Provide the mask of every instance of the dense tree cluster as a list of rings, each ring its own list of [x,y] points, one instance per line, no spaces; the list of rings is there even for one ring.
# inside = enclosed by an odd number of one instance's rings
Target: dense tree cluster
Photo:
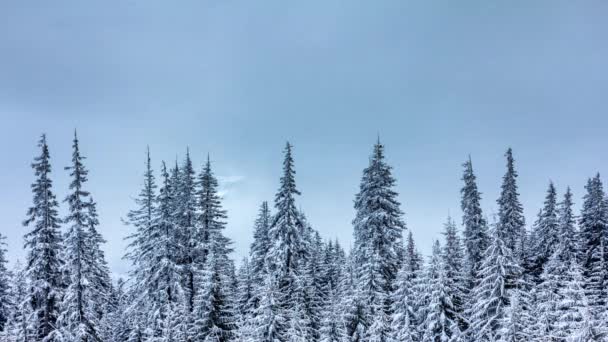
[[[416,248],[412,232],[407,230],[391,166],[387,163],[383,144],[376,142],[354,201],[354,245],[347,253],[337,240],[326,240],[312,227],[298,203],[298,191],[292,144],[285,145],[282,177],[272,206],[263,201],[252,227],[253,240],[248,256],[236,266],[231,258],[232,240],[224,234],[228,215],[223,208],[219,187],[209,157],[197,173],[188,151],[183,161],[170,166],[160,162],[160,173],[156,176],[148,150],[141,190],[125,220],[129,227],[129,246],[124,258],[132,264],[129,279],[113,281],[103,251],[96,205],[87,187],[89,175],[80,150],[78,137],[74,134],[71,163],[66,169],[71,179],[64,202],[69,215],[59,218],[59,203],[52,187],[50,155],[44,134],[39,142],[40,152],[32,164],[36,179],[32,185],[33,201],[24,221],[27,261],[8,270],[4,240],[0,234],[0,341],[55,342],[193,342],[198,341],[323,342],[608,341],[608,203],[599,174],[588,180],[579,217],[574,214],[572,192],[567,187],[561,201],[554,183],[549,183],[544,203],[531,229],[527,229],[519,196],[515,163],[511,149],[506,150],[506,166],[496,216],[489,220],[484,216],[471,157],[464,164],[461,193],[462,235],[456,221],[449,216],[443,228],[443,238],[434,242],[431,254],[426,262]]]

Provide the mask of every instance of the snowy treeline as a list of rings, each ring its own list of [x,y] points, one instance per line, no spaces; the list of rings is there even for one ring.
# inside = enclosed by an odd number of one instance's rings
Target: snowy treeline
[[[324,240],[307,220],[297,203],[298,192],[291,144],[285,146],[282,178],[272,206],[264,201],[253,223],[253,240],[248,257],[239,262],[238,271],[231,257],[232,242],[225,234],[227,216],[209,158],[198,173],[188,153],[183,161],[172,166],[162,163],[156,175],[148,152],[141,191],[127,217],[130,244],[125,257],[133,266],[129,279],[112,282],[103,251],[95,203],[87,189],[88,172],[75,134],[71,166],[66,168],[72,180],[64,202],[70,215],[59,218],[57,201],[52,188],[49,150],[44,135],[40,142],[40,155],[34,159],[33,203],[25,218],[27,261],[8,272],[4,249],[0,247],[0,337],[2,341],[122,342],[127,341],[260,341],[264,342],[303,341],[335,342],[342,341],[608,341],[608,203],[599,175],[588,180],[579,217],[573,212],[573,194],[567,188],[561,199],[550,182],[542,209],[532,226],[527,229],[518,193],[517,174],[511,149],[506,152],[506,169],[496,215],[489,221],[482,211],[481,198],[470,158],[464,163],[461,190],[462,227],[451,217],[446,218],[442,241],[435,242],[428,260],[417,251],[412,232],[407,230],[391,167],[386,162],[383,144],[377,143],[362,176],[359,191],[355,197],[354,244],[348,253],[337,240]]]

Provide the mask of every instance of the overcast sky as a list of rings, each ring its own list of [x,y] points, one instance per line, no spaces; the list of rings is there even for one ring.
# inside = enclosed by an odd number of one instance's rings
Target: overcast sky
[[[252,236],[252,223],[261,200],[273,201],[281,170],[282,149],[286,140],[293,142],[298,186],[303,195],[297,201],[313,226],[327,238],[339,238],[346,247],[352,242],[353,199],[377,134],[381,136],[389,163],[393,165],[405,219],[422,251],[428,252],[449,212],[460,222],[459,194],[462,162],[471,154],[483,196],[483,208],[488,215],[495,211],[507,146],[513,146],[522,201],[529,224],[541,205],[549,179],[555,182],[560,194],[570,185],[579,206],[586,179],[597,171],[608,174],[608,41],[608,1],[356,1],[352,0],[286,1],[199,0],[195,1],[69,1],[35,2],[9,0],[0,2],[0,146],[2,165],[0,173],[0,232],[8,237],[9,258],[24,257],[22,220],[31,201],[30,183],[35,179],[29,165],[38,151],[36,143],[41,133],[47,132],[52,158],[55,191],[62,200],[66,196],[72,132],[77,127],[90,174],[88,187],[98,203],[109,262],[116,274],[125,273],[126,263],[121,260],[129,230],[121,223],[141,187],[146,145],[150,145],[154,165],[183,158],[188,145],[199,170],[208,152],[221,181],[229,217],[226,234],[235,241],[235,259],[245,255]]]

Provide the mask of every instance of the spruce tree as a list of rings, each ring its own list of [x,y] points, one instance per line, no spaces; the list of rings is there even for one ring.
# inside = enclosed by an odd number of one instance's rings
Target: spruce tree
[[[7,251],[5,248],[6,244],[5,239],[7,238],[0,234],[0,334],[5,331],[8,319],[13,306],[15,305],[10,297],[10,275],[7,268],[8,261],[5,255]]]
[[[506,247],[510,249],[517,261],[521,261],[524,252],[522,249],[523,238],[525,235],[525,220],[523,214],[523,208],[519,200],[518,188],[516,182],[518,175],[514,166],[514,161],[511,148],[509,148],[505,155],[507,159],[507,170],[503,178],[500,197],[497,201],[499,207],[498,216],[499,220],[497,228],[497,233],[502,241],[504,241]]]
[[[465,264],[467,271],[467,284],[469,290],[474,286],[477,273],[483,258],[483,254],[489,243],[487,224],[482,212],[481,205],[481,194],[477,188],[476,177],[473,171],[471,158],[469,156],[469,160],[463,164],[464,172],[462,179],[465,184],[461,190],[461,208],[463,212],[464,242],[466,260]]]
[[[549,185],[543,208],[540,213],[538,220],[534,227],[532,243],[531,247],[534,254],[532,258],[532,273],[535,277],[539,277],[542,272],[545,265],[554,252],[558,245],[559,231],[557,196],[555,188],[552,182]]]
[[[392,295],[392,317],[391,328],[393,339],[397,341],[411,342],[416,340],[417,336],[416,311],[415,303],[416,301],[414,289],[415,282],[419,269],[419,257],[415,247],[411,232],[409,232],[406,250],[406,257],[402,264],[396,279],[394,291]]]
[[[472,305],[467,312],[470,323],[471,338],[476,341],[493,341],[499,337],[506,311],[510,303],[510,293],[517,288],[519,278],[522,272],[521,268],[514,259],[511,250],[502,239],[503,234],[496,227],[493,232],[492,241],[489,247],[484,254],[484,259],[479,272],[479,279],[471,294]]]
[[[442,256],[440,244],[437,240],[433,247],[433,253],[429,264],[427,273],[428,289],[430,293],[430,298],[426,313],[425,321],[423,322],[424,330],[422,342],[447,342],[459,334],[458,320],[459,318],[454,306],[454,285],[447,272],[451,269],[445,265],[446,260]],[[451,219],[448,223],[450,226]]]
[[[369,328],[383,334],[390,329],[381,325],[388,324],[388,319],[383,319],[390,315],[391,299],[395,278],[401,262],[398,257],[403,254],[402,232],[405,228],[405,224],[402,219],[403,214],[397,199],[398,194],[394,190],[396,181],[392,175],[392,168],[386,163],[384,155],[384,146],[378,142],[374,145],[374,150],[368,167],[364,169],[359,192],[356,196],[355,203],[356,216],[353,222],[355,243],[354,247],[355,261],[358,266],[356,273],[361,302],[366,308],[368,317],[367,321],[372,322]]]
[[[448,319],[456,322],[458,330],[464,331],[468,328],[464,315],[466,292],[466,281],[469,280],[465,277],[463,251],[455,222],[449,216],[444,227],[445,244],[441,253],[442,259],[442,263],[444,270],[444,277],[443,286],[445,287],[452,306]]]
[[[31,341],[31,334],[28,328],[29,303],[27,303],[28,293],[28,286],[26,274],[22,264],[18,259],[14,266],[11,275],[10,283],[11,285],[9,290],[10,302],[3,302],[10,305],[10,309],[3,336],[7,342],[14,342]]]
[[[304,235],[305,222],[302,222],[302,216],[296,208],[295,196],[300,194],[296,187],[295,180],[295,171],[291,143],[286,143],[285,154],[283,165],[283,175],[280,181],[280,186],[275,198],[276,213],[268,231],[268,236],[271,243],[266,256],[266,261],[270,274],[278,280],[277,286],[281,295],[282,315],[287,321],[287,326],[291,325],[289,312],[295,310],[298,270],[300,266],[303,246],[306,242]]]
[[[89,209],[89,192],[84,189],[88,173],[83,163],[84,157],[80,154],[78,137],[75,132],[73,142],[72,165],[64,169],[70,170],[71,181],[69,188],[71,192],[64,201],[68,203],[69,215],[64,219],[64,223],[68,225],[68,230],[64,238],[65,246],[65,273],[69,275],[69,280],[61,306],[61,313],[58,320],[58,324],[63,339],[86,342],[102,341],[100,333],[99,314],[96,310],[97,301],[103,301],[105,294],[98,292],[97,274],[100,268],[98,256],[91,252],[97,247],[99,236],[93,237],[89,235],[91,225],[96,225],[98,219],[89,217],[90,212],[96,213]]]
[[[243,340],[252,339],[254,338],[253,330],[254,326],[254,312],[257,308],[254,304],[254,296],[258,288],[259,284],[255,284],[252,275],[251,265],[248,258],[244,257],[241,263],[237,275],[237,294],[236,303],[239,315],[239,338]]]
[[[608,232],[608,212],[602,183],[598,173],[595,177],[589,180],[586,186],[587,193],[584,197],[583,205],[579,222],[580,228],[582,259],[583,275],[585,282],[585,292],[593,312],[595,313],[604,308],[606,301],[606,291],[604,287],[606,280],[606,244]]]
[[[285,342],[289,341],[289,336],[287,333],[286,319],[283,315],[283,296],[279,288],[277,279],[269,273],[266,273],[263,289],[263,296],[257,311],[255,321],[255,341],[264,342]]]
[[[31,230],[25,236],[25,246],[28,250],[26,266],[26,274],[29,281],[29,287],[26,301],[29,306],[28,328],[32,341],[53,341],[57,318],[59,314],[59,306],[62,295],[62,285],[60,252],[62,248],[62,240],[59,230],[61,221],[58,216],[58,203],[52,189],[50,157],[45,135],[42,135],[39,144],[41,155],[35,158],[32,164],[37,180],[32,184],[33,204],[27,211],[27,217],[24,221],[24,226],[32,226]]]
[[[211,164],[208,158],[200,177],[200,186],[198,196],[198,203],[200,210],[198,221],[198,242],[203,245],[202,255],[198,256],[204,260],[203,268],[196,268],[197,278],[194,285],[202,290],[196,292],[194,302],[196,319],[193,336],[194,340],[217,341],[228,341],[232,339],[236,332],[237,315],[234,306],[234,294],[231,290],[231,276],[232,260],[229,259],[229,255],[232,251],[231,242],[223,233],[225,227],[226,211],[222,208],[221,199],[218,193],[218,183],[211,169]]]

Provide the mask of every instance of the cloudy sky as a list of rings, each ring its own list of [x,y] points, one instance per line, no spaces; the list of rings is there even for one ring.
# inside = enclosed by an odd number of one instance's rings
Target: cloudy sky
[[[141,185],[146,145],[150,145],[154,165],[183,158],[188,145],[199,168],[208,152],[221,181],[230,217],[226,234],[235,241],[235,259],[245,254],[252,235],[251,226],[260,201],[273,200],[281,169],[282,150],[286,140],[293,142],[300,196],[299,205],[324,237],[339,238],[347,247],[351,242],[352,201],[376,137],[379,133],[395,173],[406,220],[423,252],[437,238],[448,213],[460,220],[459,199],[461,164],[471,153],[484,199],[485,213],[495,212],[506,147],[514,147],[521,194],[529,224],[542,203],[547,183],[552,179],[561,193],[570,184],[580,205],[585,180],[596,172],[608,173],[608,107],[606,97],[608,90],[608,2],[604,1],[457,1],[361,1],[351,0],[275,1],[210,0],[194,1],[73,1],[33,2],[8,0],[0,2],[0,232],[8,237],[9,258],[23,257],[21,222],[31,201],[30,184],[34,178],[29,164],[38,151],[35,144],[42,131],[48,134],[54,168],[55,192],[65,198],[72,130],[78,129],[90,174],[88,187],[98,202],[110,265],[118,275],[127,270],[121,258],[129,230],[121,223]]]

